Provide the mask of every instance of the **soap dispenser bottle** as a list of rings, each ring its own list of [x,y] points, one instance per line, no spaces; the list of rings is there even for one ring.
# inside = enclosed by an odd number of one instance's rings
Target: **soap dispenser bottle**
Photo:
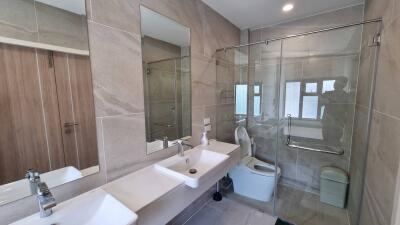
[[[209,141],[207,135],[207,130],[205,126],[203,129],[202,135],[200,141],[200,145],[203,146],[207,146],[209,145]]]

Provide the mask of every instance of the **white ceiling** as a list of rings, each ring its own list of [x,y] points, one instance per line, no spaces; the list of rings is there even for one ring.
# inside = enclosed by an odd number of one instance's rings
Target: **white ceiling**
[[[35,1],[39,2],[58,8],[77,14],[82,15],[86,15],[85,4],[85,0],[37,0]]]
[[[179,46],[183,47],[190,46],[190,29],[172,20],[149,9],[140,5],[141,21],[141,31],[142,35],[144,35],[160,40]]]
[[[348,6],[361,4],[365,1],[362,0],[201,0],[204,2],[239,28],[243,29],[270,26],[275,24],[297,19]],[[283,5],[289,3],[294,4],[294,8],[292,11],[285,13],[282,10]]]

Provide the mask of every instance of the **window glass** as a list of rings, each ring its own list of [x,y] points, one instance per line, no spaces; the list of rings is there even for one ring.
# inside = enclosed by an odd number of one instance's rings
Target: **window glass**
[[[235,114],[240,114],[244,115],[247,114],[247,85],[241,84],[237,85],[235,85]]]
[[[255,85],[254,88],[254,94],[260,94],[260,85]]]
[[[316,93],[317,91],[317,83],[306,83],[306,93]]]
[[[261,114],[261,96],[254,96],[254,116],[260,116]]]
[[[302,118],[313,119],[317,119],[318,111],[318,96],[304,96],[303,99],[303,105],[302,114]]]
[[[334,90],[334,86],[335,80],[324,80],[323,83],[322,93],[325,93],[326,91],[330,91]]]
[[[288,82],[286,83],[285,100],[285,116],[289,114],[291,114],[292,117],[299,117],[300,94],[300,92],[301,82]]]

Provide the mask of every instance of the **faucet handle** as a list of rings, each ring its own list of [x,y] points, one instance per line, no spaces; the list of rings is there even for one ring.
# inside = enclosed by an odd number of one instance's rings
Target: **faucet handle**
[[[55,199],[49,189],[46,183],[42,182],[41,182],[37,184],[37,199],[39,204],[40,212],[40,216],[42,217],[46,217],[51,215],[52,213],[52,208],[56,206],[57,204],[56,200]]]
[[[40,173],[32,169],[30,169],[26,171],[25,178],[26,178],[31,182],[36,182],[40,181]]]
[[[51,193],[46,183],[44,182],[40,182],[39,184],[38,182],[37,189],[37,194],[40,196],[50,196],[51,194]]]

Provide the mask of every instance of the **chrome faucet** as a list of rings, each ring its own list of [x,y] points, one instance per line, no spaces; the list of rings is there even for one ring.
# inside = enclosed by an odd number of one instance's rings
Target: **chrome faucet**
[[[28,169],[25,175],[25,176],[29,181],[30,188],[31,192],[32,195],[36,194],[37,190],[38,183],[41,183],[40,176],[39,172],[36,171],[32,169]]]
[[[187,147],[193,148],[193,146],[189,144],[185,143],[185,141],[183,140],[178,140],[176,141],[178,148],[178,152],[179,156],[183,157],[184,155],[184,146],[189,146]]]
[[[163,143],[163,148],[165,149],[169,147],[168,144],[168,136],[166,136],[161,139],[161,140]]]
[[[49,189],[45,182],[39,182],[37,186],[37,199],[40,211],[40,217],[47,217],[51,215],[52,213],[52,208],[56,206],[57,204],[55,199]]]

